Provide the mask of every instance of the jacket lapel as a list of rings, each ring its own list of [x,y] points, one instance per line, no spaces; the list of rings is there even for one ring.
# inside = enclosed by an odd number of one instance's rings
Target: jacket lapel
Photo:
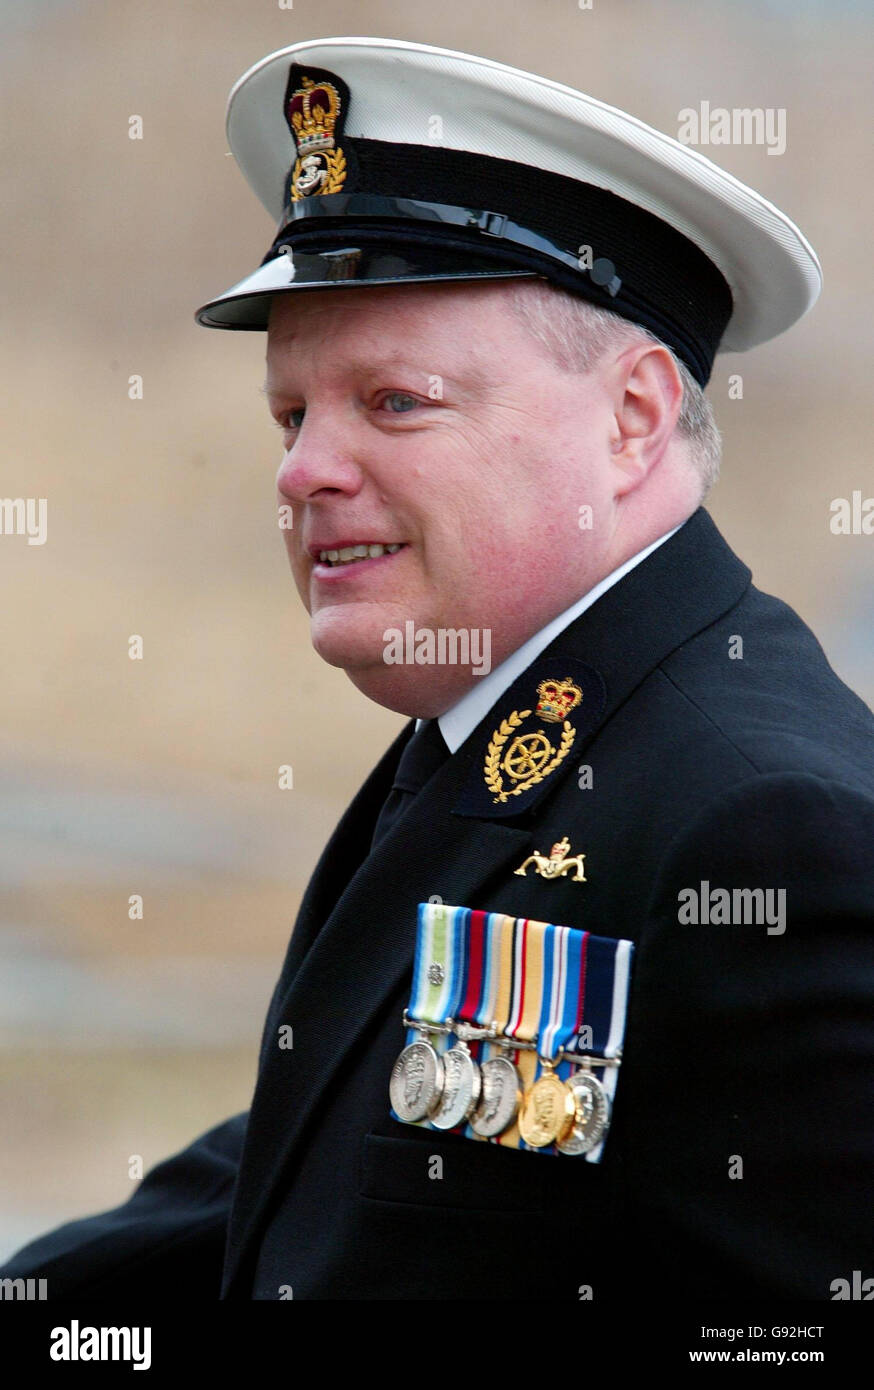
[[[388,834],[368,853],[373,826],[413,724],[402,731],[345,814],[322,857],[305,896],[265,1027],[260,1074],[253,1101],[230,1223],[223,1298],[238,1292],[234,1286],[255,1246],[260,1227],[275,1190],[326,1087],[413,964],[417,904],[435,895],[454,905],[478,906],[484,883],[526,853],[531,844],[530,815],[517,816],[516,823],[464,810],[464,787],[477,772],[496,718],[493,709],[456,753],[446,761]],[[576,756],[645,677],[676,647],[715,621],[738,602],[750,583],[750,572],[732,553],[705,512],[701,509],[675,534],[554,640],[540,659],[555,658],[557,678],[564,655],[588,662],[602,677],[607,697],[599,721],[551,780],[551,793],[576,763]],[[278,1045],[278,1027],[287,1024],[293,1029],[293,1065]]]
[[[529,839],[528,831],[497,823],[473,824],[450,813],[468,768],[467,759],[457,754],[441,767],[403,816],[367,855],[376,812],[365,802],[357,818],[365,856],[307,951],[288,952],[293,970],[285,969],[270,1010],[262,1048],[262,1064],[252,1106],[230,1222],[224,1289],[226,1297],[250,1250],[274,1190],[325,1088],[413,963],[417,904],[435,895],[452,904],[474,900],[483,882],[517,856]],[[286,1023],[293,1028],[293,1054],[278,1049],[278,1028]],[[333,839],[320,864],[320,876],[330,876]],[[313,907],[327,890],[314,890]]]

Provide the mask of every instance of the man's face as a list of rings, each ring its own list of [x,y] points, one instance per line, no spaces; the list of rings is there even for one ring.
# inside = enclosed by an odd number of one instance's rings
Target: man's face
[[[489,629],[493,667],[599,579],[610,527],[580,528],[580,506],[590,506],[601,521],[610,516],[609,469],[610,401],[597,376],[563,372],[528,333],[507,305],[507,286],[491,283],[317,291],[276,297],[269,320],[266,389],[272,413],[281,425],[285,451],[278,475],[279,503],[293,506],[293,528],[284,532],[296,585],[311,617],[312,645],[327,662],[344,668],[357,686],[378,702],[404,713],[431,716],[441,713],[478,679],[468,667],[386,664],[387,629]],[[334,564],[325,554],[366,546],[367,557]]]

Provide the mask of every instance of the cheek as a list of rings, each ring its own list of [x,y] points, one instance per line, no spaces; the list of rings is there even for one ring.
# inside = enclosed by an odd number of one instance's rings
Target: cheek
[[[304,561],[300,551],[300,547],[291,531],[283,531],[283,540],[287,555],[295,578],[297,579],[303,568]]]
[[[489,575],[514,574],[531,562],[532,555],[540,557],[551,538],[566,537],[576,524],[576,501],[569,523],[564,516],[571,504],[563,495],[556,513],[556,459],[544,447],[543,435],[517,431],[491,434],[483,429],[477,439],[467,440],[460,457],[450,452],[427,465],[417,464],[410,470],[410,512],[422,529],[424,562],[430,574],[446,569],[459,573]],[[567,490],[567,475],[558,468],[560,478]]]
[[[308,557],[303,556],[292,532],[285,530],[282,535],[296,589],[307,611],[310,612],[309,573]]]

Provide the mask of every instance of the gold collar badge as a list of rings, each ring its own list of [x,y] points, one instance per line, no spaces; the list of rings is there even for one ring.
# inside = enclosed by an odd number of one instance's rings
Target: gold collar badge
[[[341,189],[346,177],[346,160],[342,149],[335,145],[335,128],[341,113],[341,96],[336,86],[325,80],[314,81],[303,75],[300,85],[289,96],[286,107],[288,118],[296,141],[297,157],[291,176],[290,195],[293,202],[314,195],[336,193]]]
[[[538,685],[535,717],[545,723],[562,724],[561,736],[556,748],[543,728],[520,734],[514,732],[533,714],[530,709],[511,712],[494,733],[487,749],[484,764],[484,778],[496,804],[507,802],[510,797],[519,796],[548,777],[565,759],[577,734],[567,717],[583,698],[582,690],[571,679],[557,680],[545,679]],[[505,786],[504,775],[509,780]]]

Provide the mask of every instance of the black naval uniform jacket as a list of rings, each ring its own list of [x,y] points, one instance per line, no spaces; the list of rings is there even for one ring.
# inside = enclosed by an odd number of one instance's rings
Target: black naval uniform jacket
[[[830,1298],[833,1280],[874,1273],[871,1228],[874,1037],[871,921],[874,896],[874,720],[865,705],[836,677],[812,633],[788,606],[762,592],[702,509],[556,638],[540,659],[562,680],[566,658],[581,660],[601,674],[607,698],[601,716],[549,780],[534,808],[509,816],[458,814],[495,727],[495,710],[442,766],[372,853],[371,833],[413,723],[397,738],[343,816],[309,883],[267,1018],[252,1106],[151,1171],[124,1206],[54,1231],[18,1253],[0,1274],[47,1277],[49,1296],[262,1299],[578,1298],[587,1287],[594,1298]],[[636,943],[623,1058],[602,1162],[518,1151],[400,1124],[389,1115],[388,1080],[404,1038],[400,1015],[409,995],[418,903],[435,895],[445,902],[559,923]],[[679,894],[702,885],[786,890],[785,932],[769,932],[766,924],[680,924]],[[513,873],[534,848],[545,854],[564,835],[585,858],[586,883]],[[293,1048],[278,1046],[282,1026],[292,1027]],[[443,1158],[443,1177],[433,1179],[432,1155]]]

